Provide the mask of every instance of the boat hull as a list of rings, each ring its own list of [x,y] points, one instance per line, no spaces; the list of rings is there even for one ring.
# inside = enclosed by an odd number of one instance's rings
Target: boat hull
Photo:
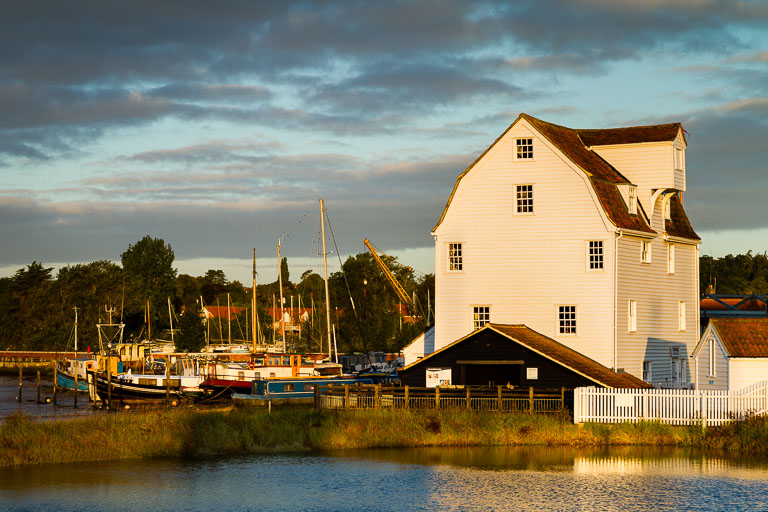
[[[75,381],[74,377],[67,374],[59,370],[56,375],[56,385],[60,388],[75,390]],[[83,392],[88,392],[88,385],[85,379],[79,377],[77,384],[77,390]]]

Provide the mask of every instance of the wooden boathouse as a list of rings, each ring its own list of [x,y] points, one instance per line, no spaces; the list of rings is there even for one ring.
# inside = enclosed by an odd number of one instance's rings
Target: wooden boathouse
[[[628,373],[618,373],[566,346],[523,325],[486,324],[485,326],[400,370],[401,381],[403,385],[418,387],[430,387],[456,385],[463,386],[502,386],[546,388],[566,388],[571,389],[582,386],[593,386],[605,388],[652,388],[649,384]]]

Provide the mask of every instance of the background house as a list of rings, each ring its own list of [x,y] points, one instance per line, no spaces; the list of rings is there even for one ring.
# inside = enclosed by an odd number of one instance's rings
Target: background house
[[[436,299],[434,344],[436,351],[490,322],[525,325],[615,370],[624,370],[646,380],[676,387],[689,385],[688,356],[698,341],[698,237],[691,227],[684,210],[686,140],[680,123],[601,130],[576,130],[548,123],[523,113],[458,179],[434,232],[436,262]]]
[[[759,318],[712,318],[692,354],[694,384],[697,389],[739,390],[745,387],[768,380],[768,317]]]

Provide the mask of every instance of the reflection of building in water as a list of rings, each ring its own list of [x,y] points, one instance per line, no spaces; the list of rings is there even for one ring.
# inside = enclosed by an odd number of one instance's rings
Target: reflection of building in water
[[[765,467],[749,467],[726,459],[712,458],[703,456],[691,457],[670,456],[662,458],[616,457],[576,457],[574,461],[573,470],[575,474],[598,475],[616,474],[627,475],[641,475],[688,476],[692,474],[721,477],[764,480],[767,475]]]

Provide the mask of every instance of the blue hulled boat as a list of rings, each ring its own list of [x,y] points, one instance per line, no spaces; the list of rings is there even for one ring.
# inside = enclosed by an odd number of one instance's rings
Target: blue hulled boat
[[[315,389],[319,386],[325,386],[329,384],[338,385],[373,384],[375,380],[365,377],[303,377],[301,378],[267,378],[253,379],[251,393],[232,393],[232,400],[236,406],[252,407],[267,406],[270,402],[274,405],[283,404],[313,404]]]

